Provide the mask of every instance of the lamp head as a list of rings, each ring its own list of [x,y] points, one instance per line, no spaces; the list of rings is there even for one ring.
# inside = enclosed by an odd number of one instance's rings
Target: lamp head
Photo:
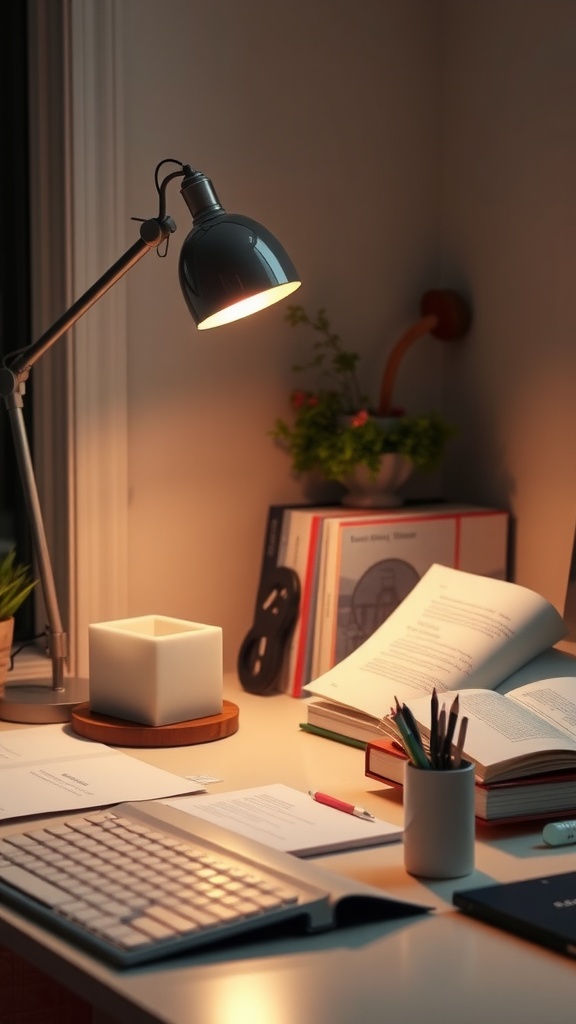
[[[232,322],[278,301],[295,291],[301,283],[294,265],[278,240],[262,225],[242,215],[226,213],[219,201],[211,182],[206,176],[186,165],[181,191],[193,217],[193,227],[182,245],[179,263],[180,282],[185,300],[198,328],[205,329]]]

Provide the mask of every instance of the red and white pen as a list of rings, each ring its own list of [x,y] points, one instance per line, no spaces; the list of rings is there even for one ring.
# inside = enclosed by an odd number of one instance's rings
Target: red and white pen
[[[375,821],[374,815],[362,808],[336,798],[327,794],[316,791],[309,791],[309,795],[317,802],[324,804],[333,808],[366,820]]]

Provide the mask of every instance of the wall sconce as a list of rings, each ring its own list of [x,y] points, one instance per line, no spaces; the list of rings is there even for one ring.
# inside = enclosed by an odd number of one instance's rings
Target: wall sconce
[[[421,317],[403,333],[393,347],[389,355],[383,372],[377,414],[384,417],[391,414],[393,389],[400,364],[409,347],[417,340],[429,333],[442,340],[449,341],[461,339],[468,332],[471,322],[471,311],[464,299],[454,290],[433,289],[426,292],[421,299],[420,309]]]
[[[0,719],[31,723],[63,722],[69,720],[73,706],[88,700],[88,681],[66,676],[67,640],[62,624],[41,509],[23,414],[25,383],[32,367],[57,340],[133,266],[149,251],[167,242],[177,226],[166,212],[166,187],[173,178],[182,178],[181,193],[192,215],[193,226],[182,247],[179,262],[180,283],[186,303],[198,329],[207,329],[237,320],[284,298],[297,289],[300,283],[296,269],[282,246],[266,228],[245,216],[225,213],[209,178],[187,164],[174,160],[163,160],[155,169],[155,183],[159,198],[159,215],[141,223],[139,239],[35,343],[7,355],[0,370],[0,391],[8,411],[30,527],[37,568],[47,613],[47,648],[52,664],[51,686],[42,679],[7,685],[0,701]],[[159,181],[159,171],[167,162],[179,165]]]

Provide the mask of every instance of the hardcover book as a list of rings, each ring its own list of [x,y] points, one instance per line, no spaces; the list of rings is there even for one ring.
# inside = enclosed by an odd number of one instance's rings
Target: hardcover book
[[[565,872],[532,879],[491,885],[469,890],[456,891],[453,895],[453,903],[463,912],[542,945],[571,956],[576,956],[576,872]]]
[[[520,778],[506,782],[483,783],[477,774],[475,788],[475,815],[480,822],[486,824],[501,824],[507,822],[544,819],[557,815],[576,817],[576,769]],[[365,763],[366,776],[394,789],[402,788],[406,756],[389,738],[372,739],[366,746]]]

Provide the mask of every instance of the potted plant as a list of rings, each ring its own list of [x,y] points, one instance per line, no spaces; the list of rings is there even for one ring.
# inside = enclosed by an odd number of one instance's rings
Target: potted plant
[[[0,560],[0,692],[4,685],[9,668],[14,627],[14,616],[37,582],[31,575],[28,566],[16,562],[16,550],[12,550]]]
[[[447,440],[454,434],[454,428],[434,412],[418,416],[409,416],[400,408],[389,406],[381,416],[379,408],[374,408],[360,386],[357,375],[359,355],[344,348],[338,335],[332,331],[325,309],[320,309],[312,319],[301,305],[287,307],[286,319],[292,326],[305,325],[317,334],[309,361],[293,367],[294,373],[313,374],[313,387],[296,388],[290,395],[291,420],[278,418],[270,434],[290,455],[293,470],[298,474],[316,473],[326,480],[342,483],[348,492],[343,499],[344,504],[370,507],[396,505],[401,502],[397,492],[414,468],[429,472],[440,463]]]

